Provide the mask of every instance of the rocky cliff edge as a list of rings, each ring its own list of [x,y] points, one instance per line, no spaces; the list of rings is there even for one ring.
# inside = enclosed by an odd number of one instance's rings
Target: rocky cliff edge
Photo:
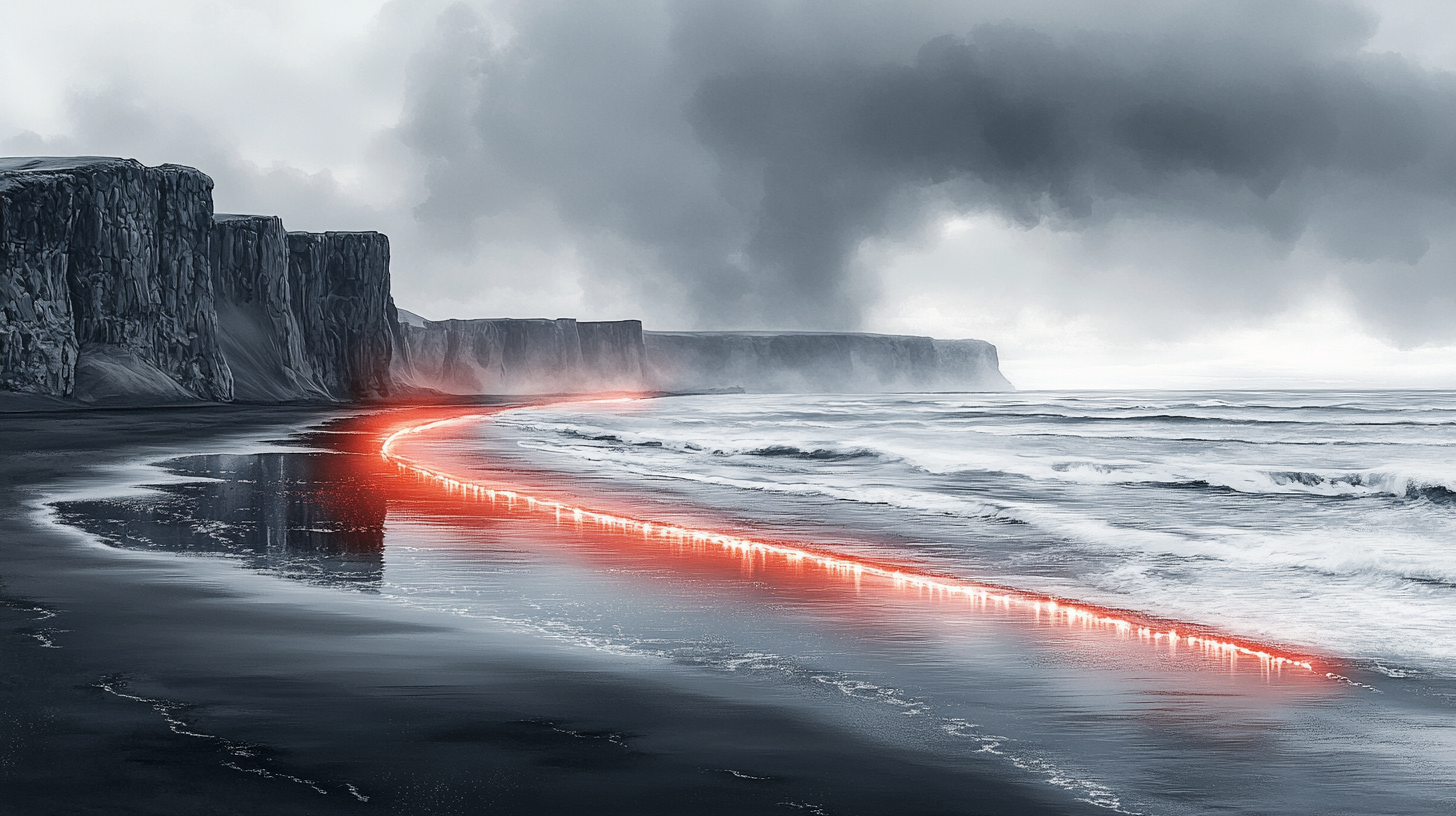
[[[925,391],[999,391],[1013,388],[999,370],[996,347],[981,340],[937,340],[928,337],[855,333],[753,332],[644,332],[639,321],[585,322],[568,319],[486,319],[430,321],[401,310],[393,366],[394,380],[409,386],[460,395],[646,390],[684,392],[736,389],[760,393],[861,393]]]
[[[198,170],[173,164],[150,168],[128,158],[0,158],[0,395],[52,402],[163,404],[196,401],[339,401],[385,397],[400,393],[466,395],[657,390],[695,391],[739,388],[759,392],[851,392],[1005,390],[1011,387],[999,371],[995,347],[982,341],[848,333],[644,332],[639,321],[584,322],[567,318],[427,321],[396,310],[390,298],[389,239],[378,232],[289,233],[277,216],[213,214],[212,180]]]
[[[195,169],[174,165],[147,167],[133,160],[102,157],[43,158],[0,158],[0,392],[91,403],[168,403],[194,401],[344,400],[388,395],[393,307],[389,300],[389,240],[378,233],[286,233],[279,219],[269,216],[213,216],[212,179]]]

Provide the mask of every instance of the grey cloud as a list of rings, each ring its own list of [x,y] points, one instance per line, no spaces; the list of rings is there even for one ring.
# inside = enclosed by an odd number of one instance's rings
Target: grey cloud
[[[500,47],[490,19],[459,5],[442,16],[437,40],[418,56],[401,137],[429,162],[428,197],[415,213],[441,239],[463,249],[492,238],[492,217],[533,208],[554,214],[552,223],[499,222],[575,239],[585,252],[619,253],[594,271],[600,285],[636,286],[642,297],[687,304],[698,326],[854,328],[874,291],[873,276],[855,268],[856,250],[867,237],[910,237],[945,212],[995,211],[1020,224],[1089,231],[1118,218],[1186,219],[1259,234],[1277,247],[1312,246],[1333,260],[1410,267],[1376,282],[1357,275],[1344,282],[1374,319],[1407,343],[1452,331],[1439,309],[1416,321],[1402,320],[1400,304],[1456,298],[1456,284],[1436,247],[1454,238],[1447,216],[1456,194],[1456,88],[1450,75],[1426,71],[1395,56],[1360,54],[1374,20],[1348,6],[1312,3],[1051,4],[1034,7],[946,4],[762,3],[594,4],[535,2],[505,7],[513,38]],[[1251,305],[1291,282],[1251,280],[1232,269],[1227,278]],[[619,252],[623,240],[641,250],[624,265]]]
[[[1050,218],[1072,223],[1119,210],[1154,209],[1224,222],[1248,222],[1291,241],[1311,222],[1338,215],[1342,207],[1360,208],[1367,235],[1342,228],[1330,245],[1339,254],[1364,260],[1419,258],[1418,241],[1388,242],[1388,233],[1410,222],[1403,211],[1382,218],[1371,198],[1398,205],[1411,196],[1449,201],[1456,192],[1456,95],[1447,77],[1434,77],[1389,59],[1310,60],[1307,48],[1230,54],[1188,42],[1081,36],[1065,44],[1025,28],[1004,25],[980,27],[965,37],[947,36],[928,42],[911,65],[866,67],[810,75],[789,71],[736,74],[706,81],[691,110],[701,138],[732,163],[763,166],[768,184],[833,196],[849,180],[875,180],[885,191],[904,185],[942,185],[961,206],[992,206],[1026,224]],[[764,198],[765,221],[776,222],[798,204],[788,199],[779,213],[772,194]]]
[[[282,215],[290,229],[312,230],[379,229],[383,214],[356,202],[328,171],[309,173],[281,163],[260,167],[244,159],[228,135],[209,123],[149,98],[140,90],[118,82],[100,91],[72,93],[65,104],[71,127],[66,135],[47,138],[27,130],[0,141],[0,150],[9,155],[113,155],[136,158],[148,164],[177,163],[198,167],[214,179],[217,210]]]

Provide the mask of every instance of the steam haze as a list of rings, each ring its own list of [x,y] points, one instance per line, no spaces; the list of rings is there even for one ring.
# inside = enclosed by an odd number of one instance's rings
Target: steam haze
[[[1007,374],[1020,386],[1275,384],[1456,386],[1456,86],[1449,11],[1442,4],[1224,3],[668,3],[600,4],[534,2],[482,4],[160,4],[126,16],[104,4],[0,5],[33,34],[0,58],[0,146],[6,154],[91,153],[194,164],[215,177],[219,209],[280,213],[294,229],[380,229],[392,235],[396,300],[429,317],[518,316],[641,317],[649,328],[862,330],[979,337],[1000,345]]]

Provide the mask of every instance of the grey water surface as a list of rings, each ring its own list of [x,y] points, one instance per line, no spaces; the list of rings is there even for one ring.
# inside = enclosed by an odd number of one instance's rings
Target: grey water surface
[[[402,443],[400,452],[434,468],[636,518],[758,536],[1204,627],[1316,658],[1317,671],[1270,671],[1254,660],[1224,661],[911,592],[668,547],[460,499],[373,463],[361,470],[329,466],[327,452],[193,457],[166,465],[183,479],[158,495],[65,503],[60,516],[126,548],[215,552],[253,570],[368,596],[372,601],[516,633],[554,648],[624,660],[657,683],[720,683],[934,768],[986,768],[1094,808],[1129,813],[1449,813],[1456,798],[1456,468],[1456,394],[1431,392],[1025,393],[846,396],[723,395],[525,408],[443,426]],[[783,773],[768,754],[730,771],[747,781]],[[932,774],[880,780],[887,791],[951,783]],[[825,807],[798,798],[783,807]]]

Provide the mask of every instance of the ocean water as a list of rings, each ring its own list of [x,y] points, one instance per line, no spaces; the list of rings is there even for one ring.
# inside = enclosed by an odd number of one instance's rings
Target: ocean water
[[[568,403],[458,416],[400,438],[393,452],[414,465],[515,499],[441,486],[358,445],[308,452],[191,457],[166,464],[173,482],[151,496],[64,504],[59,515],[118,546],[222,555],[247,568],[532,637],[550,648],[601,655],[655,683],[714,689],[783,707],[784,716],[828,724],[931,768],[983,768],[1098,810],[1131,813],[1456,813],[1456,447],[1456,394],[1426,392],[1034,393],[870,396],[724,395]],[[726,534],[955,582],[1003,588],[1149,623],[1155,631],[1205,632],[1309,663],[1308,668],[1057,617],[1046,608],[986,603],[803,561],[584,522],[524,496],[664,526]],[[730,771],[745,780],[778,779],[769,758]],[[784,806],[826,812],[876,812],[798,798]]]
[[[909,559],[946,573],[1199,623],[1396,672],[1432,672],[1456,677],[1456,393],[1021,394],[863,397],[772,396],[694,397],[656,402],[516,411],[479,426],[475,443],[495,456],[630,485],[666,485],[689,500],[710,496],[729,507],[794,496],[793,515],[862,531],[861,515],[899,536],[862,542],[852,550]]]
[[[833,601],[772,591],[775,578],[730,602],[699,587],[713,601],[622,603],[623,593],[693,594],[670,557],[613,555],[604,568],[639,575],[661,571],[657,585],[544,605],[541,620],[582,642],[794,683],[809,675],[845,694],[902,709],[912,741],[937,728],[974,751],[992,753],[1106,808],[1131,812],[1452,813],[1456,792],[1456,480],[1456,393],[1120,393],[844,396],[710,396],[534,408],[444,427],[406,446],[407,453],[450,472],[641,519],[785,540],[916,570],[1148,615],[1314,656],[1310,677],[1177,657],[1139,642],[1086,639],[925,599],[863,592]],[[666,628],[711,633],[712,649],[663,634]],[[624,607],[656,607],[634,623]]]

